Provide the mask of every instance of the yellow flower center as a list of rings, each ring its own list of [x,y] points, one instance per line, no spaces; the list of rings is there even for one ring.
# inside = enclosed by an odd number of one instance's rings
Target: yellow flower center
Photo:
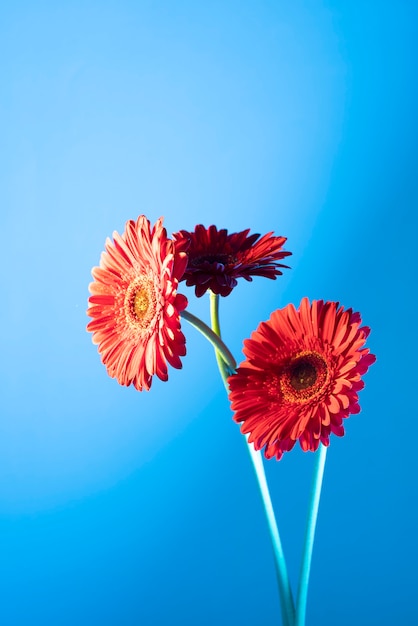
[[[328,382],[330,377],[330,373],[327,361],[321,354],[311,351],[305,351],[296,355],[282,373],[280,377],[280,388],[284,398],[289,402],[304,403],[313,399],[321,393]]]
[[[132,329],[139,329],[143,330],[148,329],[157,311],[157,296],[154,283],[151,277],[145,276],[141,276],[134,279],[127,289],[124,299],[124,313],[126,321]]]
[[[140,288],[135,292],[132,304],[133,311],[139,320],[142,320],[146,314],[148,310],[150,302],[149,296],[147,290],[143,288]]]

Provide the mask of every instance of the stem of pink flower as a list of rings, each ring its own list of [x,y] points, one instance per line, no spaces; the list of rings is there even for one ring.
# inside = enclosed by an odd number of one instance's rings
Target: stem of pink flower
[[[232,354],[227,347],[222,341],[219,335],[215,333],[212,329],[199,318],[188,311],[186,309],[180,313],[181,317],[190,323],[194,327],[201,332],[206,339],[211,343],[217,352],[219,352],[222,357],[223,362],[229,367],[231,371],[235,371],[236,367],[236,362]]]
[[[315,455],[315,462],[314,473],[309,505],[307,523],[305,534],[304,545],[300,574],[296,608],[296,615],[295,626],[305,626],[308,587],[314,539],[321,491],[327,450],[326,446],[321,443],[319,449]]]
[[[248,436],[245,436],[247,447],[254,468],[264,507],[273,548],[274,559],[281,603],[282,617],[283,626],[293,626],[295,610],[293,597],[290,585],[286,563],[276,520],[264,468],[262,457],[259,451],[255,450],[253,445],[249,444],[248,440]],[[212,328],[220,337],[219,308],[219,296],[211,292],[210,297],[211,301],[210,306]],[[226,371],[224,360],[217,354],[218,365],[227,393],[229,392],[227,380],[229,372]]]

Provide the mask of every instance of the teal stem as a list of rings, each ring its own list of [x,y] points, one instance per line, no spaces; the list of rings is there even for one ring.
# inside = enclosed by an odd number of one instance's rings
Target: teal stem
[[[322,486],[327,451],[327,447],[321,444],[315,455],[315,465],[309,505],[300,573],[296,609],[296,617],[295,626],[305,626],[308,588],[312,557],[315,532]]]
[[[276,573],[280,595],[283,626],[293,626],[295,611],[294,602],[285,559],[274,511],[266,478],[261,453],[255,450],[253,445],[249,443],[247,436],[245,438],[247,446],[255,472],[264,507],[273,550]]]
[[[295,610],[293,597],[292,593],[285,559],[277,524],[266,477],[261,453],[255,450],[253,445],[248,442],[248,435],[245,439],[256,476],[263,503],[273,549],[274,559],[281,603],[282,618],[283,626],[293,626]],[[220,336],[221,335],[219,319],[219,296],[210,292],[210,298],[211,326],[215,333]],[[217,355],[218,367],[224,383],[227,393],[229,393],[229,389],[227,380],[228,374],[233,372],[227,372],[225,365],[225,360],[222,355]]]

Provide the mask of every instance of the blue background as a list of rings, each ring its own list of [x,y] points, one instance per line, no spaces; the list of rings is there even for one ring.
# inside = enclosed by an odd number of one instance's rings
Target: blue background
[[[327,461],[308,599],[308,626],[416,624],[417,504],[416,411],[417,331],[415,310],[417,202],[417,11],[415,2],[226,1],[52,2],[4,2],[0,11],[0,154],[1,296],[0,319],[0,622],[3,626],[42,625],[280,624],[272,554],[257,488],[245,446],[231,415],[210,347],[190,326],[186,326],[188,353],[182,372],[171,369],[168,383],[155,380],[149,393],[124,388],[108,377],[85,329],[90,269],[97,264],[106,237],[142,212],[153,222],[163,214],[168,233],[198,224],[288,236],[291,270],[275,282],[262,279],[242,283],[220,304],[224,338],[240,361],[242,341],[276,308],[304,297],[331,299],[358,310],[373,330],[368,344],[378,356],[360,398],[362,413],[347,420],[345,438],[332,440]],[[293,585],[297,580],[313,457],[296,449],[279,463],[271,461],[266,466]],[[189,295],[189,310],[208,320],[208,299]]]

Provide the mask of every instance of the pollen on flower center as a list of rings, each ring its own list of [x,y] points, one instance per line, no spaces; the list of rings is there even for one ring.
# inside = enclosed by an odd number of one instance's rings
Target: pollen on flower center
[[[302,360],[294,365],[291,369],[290,378],[290,383],[294,389],[298,391],[309,388],[316,382],[317,376],[317,371],[314,365],[308,361]]]
[[[146,289],[140,288],[135,294],[133,300],[133,310],[138,319],[141,320],[145,315],[149,307],[150,300]]]
[[[129,286],[125,295],[125,315],[127,320],[132,328],[139,328],[143,329],[147,328],[154,317],[157,310],[157,300],[155,291],[155,287],[151,278],[142,276],[135,279]]]
[[[294,357],[289,365],[285,368],[280,377],[280,386],[283,396],[291,402],[302,403],[309,401],[321,393],[329,379],[329,370],[328,365],[323,356],[315,352],[306,351],[298,354]]]

